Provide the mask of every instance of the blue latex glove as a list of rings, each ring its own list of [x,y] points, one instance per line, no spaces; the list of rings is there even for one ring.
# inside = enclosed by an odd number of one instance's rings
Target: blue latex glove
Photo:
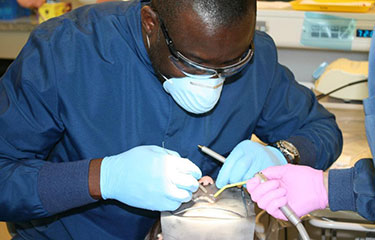
[[[199,186],[197,179],[201,178],[202,174],[200,169],[188,159],[182,157],[176,152],[156,146],[139,146],[117,155],[104,158],[101,164],[100,181],[101,194],[103,199],[114,199],[131,206],[151,210],[168,211],[177,209],[182,203],[190,200],[193,192],[197,190]]]
[[[247,180],[251,178],[258,172],[266,168],[271,166],[282,165],[287,164],[287,161],[283,155],[278,149],[271,146],[264,146],[256,142],[249,140],[244,140],[237,145],[232,151],[226,159],[219,173],[218,177],[216,181],[216,185],[219,189],[228,184],[239,182]]]

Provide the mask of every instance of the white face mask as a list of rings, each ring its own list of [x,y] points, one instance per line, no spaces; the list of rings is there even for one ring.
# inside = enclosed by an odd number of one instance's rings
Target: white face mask
[[[185,77],[181,78],[172,78],[168,79],[162,75],[166,80],[163,84],[163,87],[167,93],[169,93],[177,103],[180,106],[187,111],[192,113],[199,114],[205,113],[211,110],[215,106],[218,101],[220,97],[223,85],[225,78],[210,78],[206,77],[198,78]]]

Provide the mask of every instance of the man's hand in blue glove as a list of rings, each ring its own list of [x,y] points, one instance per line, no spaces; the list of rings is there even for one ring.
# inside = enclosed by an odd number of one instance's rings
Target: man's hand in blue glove
[[[288,164],[286,160],[282,153],[276,148],[269,146],[264,146],[256,142],[249,140],[244,140],[237,145],[232,151],[226,159],[225,162],[220,171],[218,177],[216,181],[216,185],[219,189],[228,184],[239,182],[247,180],[251,178],[258,172],[266,168],[272,166]]]
[[[118,155],[103,158],[101,165],[100,174],[100,186],[101,194],[103,199],[115,199],[128,205],[135,207],[152,210],[164,211],[177,209],[182,203],[190,200],[193,192],[197,190],[199,186],[197,179],[201,178],[202,174],[199,168],[188,159],[182,157],[176,152],[156,146],[139,146]]]

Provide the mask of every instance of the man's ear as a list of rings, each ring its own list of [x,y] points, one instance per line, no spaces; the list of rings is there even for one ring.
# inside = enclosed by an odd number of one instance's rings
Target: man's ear
[[[158,18],[156,12],[152,10],[153,9],[149,6],[143,6],[141,10],[141,21],[143,29],[144,30],[146,34],[150,36],[158,27]]]

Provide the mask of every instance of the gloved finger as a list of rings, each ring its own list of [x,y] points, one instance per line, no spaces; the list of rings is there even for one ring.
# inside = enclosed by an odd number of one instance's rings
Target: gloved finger
[[[283,188],[278,188],[265,194],[261,199],[259,199],[257,203],[260,208],[265,209],[268,211],[274,211],[280,207],[286,205],[278,205],[274,203],[280,203],[280,201],[277,201],[281,198],[284,198],[286,194],[286,190]]]
[[[250,194],[253,201],[258,202],[263,196],[269,192],[274,190],[278,188],[280,185],[279,181],[273,180],[269,180],[269,181],[262,183],[251,192]]]
[[[267,206],[267,210],[266,210],[268,213],[276,218],[281,219],[287,221],[287,219],[283,213],[281,212],[280,207],[282,207],[286,205],[287,203],[287,198],[286,196],[274,200]]]
[[[188,174],[192,176],[196,179],[200,179],[202,177],[202,173],[198,166],[196,165],[188,159],[186,158],[180,158],[177,166],[176,165],[176,169],[178,172]]]
[[[263,170],[262,169],[262,173],[269,179],[281,179],[284,175],[287,170],[287,165],[282,165],[280,166],[272,166],[267,168]]]
[[[173,184],[173,185],[169,186],[171,187],[167,190],[167,198],[174,201],[181,202],[186,202],[190,201],[192,197],[192,193],[189,191],[182,189],[179,188]]]
[[[244,154],[242,151],[237,151],[234,149],[227,158],[219,172],[216,182],[216,186],[219,188],[221,188],[228,184],[232,169],[235,164]]]
[[[250,179],[247,182],[246,186],[249,193],[251,193],[255,188],[259,186],[260,182],[260,179],[258,177],[254,177]]]
[[[247,171],[244,175],[244,179],[249,179],[254,177],[256,173],[257,173],[262,170],[261,168],[261,164],[260,166],[259,161],[253,161],[252,166],[251,164],[251,168],[250,166]]]
[[[171,180],[173,181],[173,182],[178,188],[190,191],[190,192],[194,192],[198,189],[199,185],[199,184],[196,178],[195,179],[192,175],[186,174],[179,174]]]
[[[248,169],[252,167],[251,165],[253,161],[251,157],[248,155],[242,155],[242,157],[238,159],[234,165],[232,167],[229,179],[229,183],[234,183],[246,180],[250,178],[250,177],[245,179],[245,175],[248,170]]]
[[[288,220],[282,212],[281,210],[277,210],[273,213],[269,215],[271,215],[275,218],[280,219],[285,221],[289,221]]]

